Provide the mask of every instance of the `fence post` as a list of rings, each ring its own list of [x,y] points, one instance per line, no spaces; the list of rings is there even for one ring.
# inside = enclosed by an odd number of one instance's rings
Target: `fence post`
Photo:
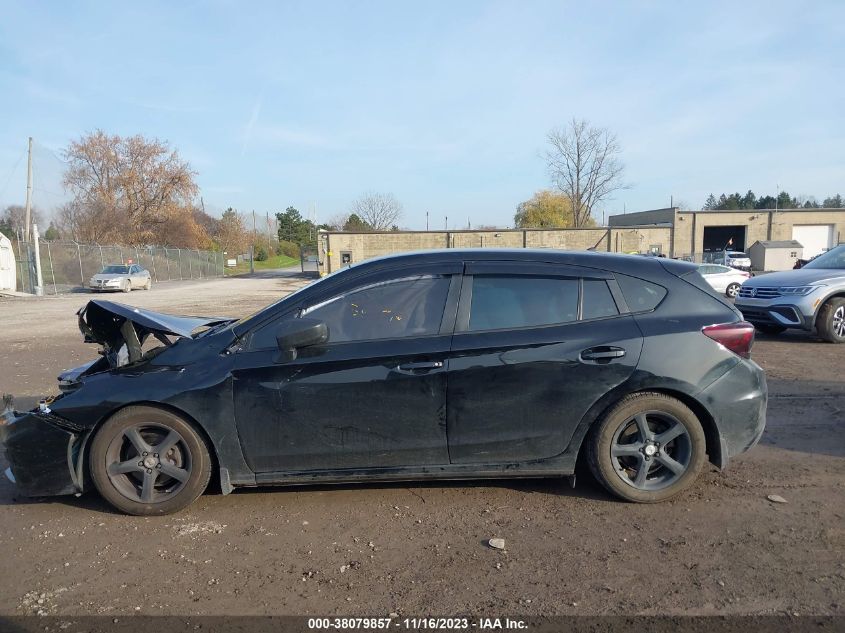
[[[183,266],[182,249],[177,249],[179,260],[179,268],[180,280],[183,280]]]
[[[104,259],[103,257],[102,246],[98,244],[96,245],[98,246],[100,253],[101,265],[101,269],[105,267]]]
[[[80,275],[80,282],[83,289],[85,284],[84,281],[84,276],[81,259],[80,245],[78,243],[74,242],[77,248],[78,261],[79,265]]]
[[[190,255],[189,258],[189,275],[192,280],[193,278],[192,265],[192,261]]]
[[[57,295],[57,289],[54,270],[52,256],[51,251],[50,242],[45,240],[45,244],[47,247],[48,252],[48,256],[50,267],[51,276],[53,281],[54,289],[54,295]]]
[[[153,271],[153,277],[157,284],[158,282],[156,269],[155,262],[155,248],[153,247],[150,251],[151,260]]]

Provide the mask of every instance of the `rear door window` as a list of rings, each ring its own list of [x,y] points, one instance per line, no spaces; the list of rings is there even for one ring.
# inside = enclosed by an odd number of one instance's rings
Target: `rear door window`
[[[475,275],[473,279],[472,296],[468,331],[527,328],[572,322],[578,320],[579,280],[539,276]]]

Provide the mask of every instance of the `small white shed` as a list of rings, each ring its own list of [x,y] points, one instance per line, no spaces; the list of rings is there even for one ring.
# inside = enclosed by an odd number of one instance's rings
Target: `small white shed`
[[[752,269],[756,271],[775,271],[790,270],[794,267],[796,260],[803,257],[803,245],[796,240],[781,240],[779,241],[756,241],[748,250],[751,261]]]
[[[6,236],[0,233],[0,290],[9,290],[14,292],[16,289],[16,261],[11,242]]]

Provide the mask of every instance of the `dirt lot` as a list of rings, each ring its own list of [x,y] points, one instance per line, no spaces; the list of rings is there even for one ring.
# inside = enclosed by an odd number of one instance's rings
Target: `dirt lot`
[[[710,469],[688,495],[657,507],[617,503],[583,475],[574,491],[560,481],[296,488],[240,492],[227,496],[205,495],[183,514],[158,518],[135,518],[112,513],[93,492],[80,498],[20,499],[4,477],[0,483],[0,614],[390,614],[660,614],[845,614],[845,379],[842,372],[844,349],[798,333],[758,339],[753,356],[768,372],[771,394],[768,427],[761,444],[722,473]],[[0,299],[0,392],[15,393],[20,407],[53,390],[56,373],[93,357],[95,349],[82,343],[72,314],[89,297],[73,295],[38,300]],[[113,299],[145,307],[185,313],[245,315],[305,282],[298,278],[266,276],[168,284]],[[484,545],[491,536],[507,539],[505,552]],[[765,497],[779,493],[789,502],[775,505]]]

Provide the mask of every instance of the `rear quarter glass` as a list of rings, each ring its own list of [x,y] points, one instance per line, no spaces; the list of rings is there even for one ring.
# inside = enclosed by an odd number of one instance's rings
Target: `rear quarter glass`
[[[735,308],[734,304],[721,294],[716,291],[697,271],[692,271],[679,277],[681,280],[693,286],[702,292],[706,293],[710,297],[729,309],[742,321],[741,313]]]
[[[667,294],[667,290],[662,286],[652,282],[622,274],[615,274],[616,278],[626,302],[630,312],[634,313],[652,311],[661,303]]]

